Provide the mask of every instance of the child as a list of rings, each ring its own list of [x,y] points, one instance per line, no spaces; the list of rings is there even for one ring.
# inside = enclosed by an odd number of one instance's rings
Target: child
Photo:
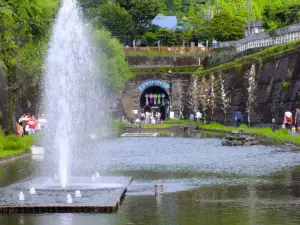
[[[20,137],[24,136],[23,135],[23,129],[22,122],[21,122],[17,124],[17,135]]]

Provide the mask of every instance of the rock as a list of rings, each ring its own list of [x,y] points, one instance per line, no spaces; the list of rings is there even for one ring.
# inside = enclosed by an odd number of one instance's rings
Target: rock
[[[258,140],[257,142],[254,137],[246,135],[243,134],[243,135],[234,136],[230,135],[226,136],[222,141],[221,144],[224,146],[244,146],[254,145],[258,144]]]

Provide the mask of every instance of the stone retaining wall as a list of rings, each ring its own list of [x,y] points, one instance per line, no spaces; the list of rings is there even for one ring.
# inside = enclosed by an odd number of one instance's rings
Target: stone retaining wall
[[[257,86],[255,94],[255,103],[252,107],[253,113],[251,117],[251,122],[255,124],[269,124],[272,122],[272,118],[275,118],[277,124],[282,124],[285,110],[291,110],[294,114],[296,107],[300,107],[300,50],[294,50],[281,56],[277,56],[270,59],[255,66],[256,70],[256,82]],[[248,92],[248,82],[247,73],[250,69],[251,65],[245,65],[241,70],[237,69],[222,71],[226,76],[226,88],[231,98],[230,108],[227,116],[229,124],[233,124],[234,120],[235,112],[239,107],[243,114],[246,112],[246,107]],[[213,119],[220,122],[224,122],[224,113],[220,108],[221,106],[219,102]]]
[[[205,57],[203,56],[126,56],[126,60],[129,66],[132,67],[144,67],[163,66],[194,66],[201,65],[201,60]]]

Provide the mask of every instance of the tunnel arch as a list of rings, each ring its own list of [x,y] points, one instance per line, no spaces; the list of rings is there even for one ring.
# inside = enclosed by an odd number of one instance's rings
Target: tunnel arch
[[[160,112],[161,114],[161,118],[164,120],[166,118],[168,106],[169,106],[169,95],[167,91],[163,88],[160,86],[152,85],[154,86],[150,86],[143,90],[140,96],[140,108],[142,112],[151,112],[155,113],[156,112]],[[152,98],[149,97],[152,95]],[[153,97],[156,95],[156,98]]]

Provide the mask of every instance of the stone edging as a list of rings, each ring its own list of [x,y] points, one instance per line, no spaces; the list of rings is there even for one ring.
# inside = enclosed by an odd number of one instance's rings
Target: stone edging
[[[16,160],[22,158],[30,156],[32,154],[29,152],[25,152],[20,154],[8,156],[0,159],[0,165],[3,164]]]
[[[253,133],[250,132],[250,135],[254,136],[260,139],[260,141],[272,141],[276,143],[277,144],[281,145],[288,144],[292,145],[296,147],[300,147],[300,144],[294,142],[288,141],[280,141],[268,136],[261,135]],[[200,126],[200,130],[205,131],[210,131],[214,132],[230,134],[231,132],[232,131],[228,131],[213,129],[201,128]]]

